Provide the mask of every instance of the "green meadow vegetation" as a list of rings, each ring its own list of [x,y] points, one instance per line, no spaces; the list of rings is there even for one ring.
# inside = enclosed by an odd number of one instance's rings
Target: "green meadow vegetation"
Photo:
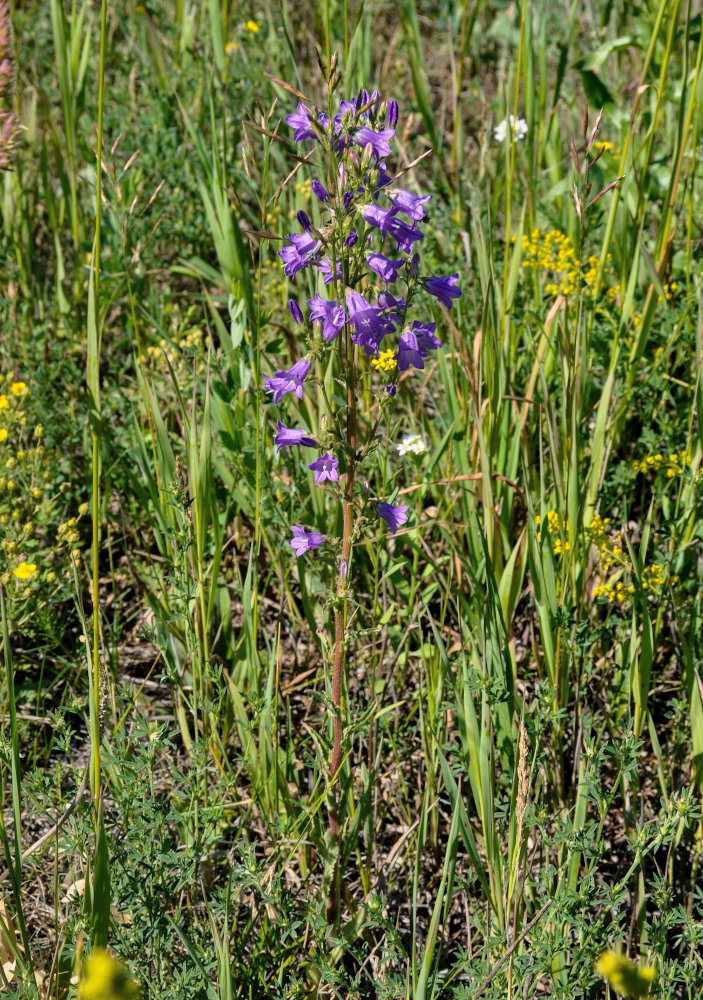
[[[235,0],[1,0],[0,5],[0,793],[0,995],[30,1000],[301,998],[599,1000],[625,995],[690,1000],[703,996],[703,384],[703,136],[703,14],[692,0],[495,0],[294,0],[246,5]],[[313,320],[308,307],[317,296],[347,307]],[[366,242],[403,263],[388,285],[380,257]],[[315,439],[287,446],[284,431]]]

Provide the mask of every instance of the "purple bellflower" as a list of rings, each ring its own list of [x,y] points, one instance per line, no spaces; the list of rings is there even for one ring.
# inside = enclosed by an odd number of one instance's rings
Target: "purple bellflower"
[[[332,266],[330,261],[329,256],[325,256],[316,266],[323,276],[323,280],[326,285],[329,285],[335,282],[335,276],[332,270]],[[336,281],[342,281],[341,263],[338,260],[336,268]]]
[[[391,293],[386,290],[377,296],[377,304],[379,308],[386,312],[389,319],[396,323],[401,323],[405,307],[405,300],[402,298],[395,298]]]
[[[311,311],[310,315],[311,321],[318,321],[321,325],[321,332],[323,339],[329,342],[335,339],[344,325],[346,318],[344,306],[338,305],[336,301],[323,299],[320,295],[307,301]]]
[[[336,458],[328,452],[326,452],[308,466],[314,473],[315,483],[319,485],[326,480],[333,482],[337,482],[339,478],[338,471],[338,462]]]
[[[358,291],[348,290],[346,299],[348,315],[348,321],[355,327],[355,332],[351,338],[353,342],[359,344],[367,355],[375,354],[384,336],[394,331],[393,322],[387,317],[383,315],[383,311],[379,307],[370,305],[367,301]]]
[[[382,189],[392,183],[393,177],[386,172],[385,163],[378,163],[378,177],[375,188],[374,197],[377,198],[381,190]]]
[[[273,376],[266,377],[264,381],[265,390],[273,393],[273,401],[276,405],[283,395],[293,391],[300,400],[303,395],[303,383],[311,369],[311,363],[304,357],[298,361],[288,370],[276,370]]]
[[[396,214],[398,210],[395,208],[387,209],[383,209],[376,205],[371,204],[363,207],[359,212],[365,220],[380,230],[384,237],[387,233],[390,222]]]
[[[316,133],[311,124],[310,119],[313,112],[309,109],[301,102],[299,102],[295,113],[288,115],[285,120],[288,125],[295,129],[294,136],[294,141],[297,143],[309,138],[317,139]]]
[[[294,276],[297,272],[308,265],[315,257],[321,248],[321,243],[312,234],[306,233],[299,234],[295,233],[287,237],[291,244],[278,251],[278,256],[284,261],[284,274],[290,277]]]
[[[428,293],[436,297],[447,309],[451,309],[453,299],[457,299],[462,295],[461,290],[458,286],[458,273],[445,277],[431,277],[422,279],[423,286]]]
[[[390,198],[395,209],[401,212],[413,221],[421,222],[424,217],[423,205],[432,199],[431,195],[419,197],[404,189],[398,189],[390,193]]]
[[[435,336],[436,323],[427,323],[423,324],[418,321],[414,321],[411,328],[417,339],[419,350],[424,359],[430,351],[441,347],[441,341]]]
[[[396,241],[398,250],[409,254],[413,252],[413,242],[422,239],[424,234],[417,228],[409,225],[396,217],[394,217],[388,220],[387,231]]]
[[[380,253],[374,252],[367,254],[368,267],[383,279],[387,288],[388,284],[394,282],[397,278],[399,269],[403,267],[405,263],[404,259],[396,261],[390,260]]]
[[[292,526],[293,537],[290,542],[290,546],[294,549],[297,559],[306,552],[318,548],[324,544],[325,539],[323,535],[317,532],[311,531],[307,531],[304,527]]]
[[[304,430],[285,427],[281,420],[277,421],[278,432],[274,438],[274,443],[277,447],[278,452],[283,447],[299,445],[307,447],[316,447],[317,443],[315,439],[307,434]]]
[[[399,342],[399,347],[396,358],[399,371],[404,371],[412,366],[420,370],[424,369],[424,364],[423,355],[420,349],[416,333],[410,330],[406,330],[401,336]]]
[[[407,512],[409,508],[409,505],[394,506],[386,502],[376,502],[376,510],[379,516],[386,521],[390,530],[394,535],[397,531],[399,526],[407,522],[408,518]]]
[[[367,127],[362,127],[355,130],[351,137],[353,142],[363,148],[370,144],[374,157],[374,162],[378,162],[378,160],[390,155],[390,147],[389,140],[393,138],[395,131],[394,129],[388,129],[380,131],[376,131]]]

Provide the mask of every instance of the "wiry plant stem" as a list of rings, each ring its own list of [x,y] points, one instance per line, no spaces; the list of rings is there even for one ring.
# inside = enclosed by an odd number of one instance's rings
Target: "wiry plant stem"
[[[330,775],[333,799],[329,819],[331,835],[337,840],[339,836],[339,796],[337,778],[342,756],[342,686],[346,662],[344,642],[345,638],[347,611],[347,583],[352,547],[353,523],[353,503],[357,440],[356,385],[356,365],[355,348],[351,340],[350,329],[346,326],[347,416],[347,464],[345,484],[341,562],[337,582],[338,605],[335,614],[335,641],[332,680],[332,700],[334,708],[333,731],[333,746],[330,764]],[[336,871],[329,911],[331,919],[336,919],[339,913],[339,873]]]

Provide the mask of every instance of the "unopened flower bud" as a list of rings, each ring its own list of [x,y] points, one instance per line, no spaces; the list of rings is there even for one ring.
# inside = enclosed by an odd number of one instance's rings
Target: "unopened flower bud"
[[[305,231],[308,232],[311,230],[312,226],[311,221],[308,215],[302,210],[298,210],[297,215],[298,222]]]
[[[343,204],[345,209],[348,209],[352,202],[354,198],[354,193],[350,191],[346,191],[343,196]]]
[[[314,178],[311,182],[311,189],[320,202],[325,203],[330,200],[330,195],[320,181]]]
[[[395,128],[398,118],[398,102],[392,99],[388,103],[386,120],[389,127]]]
[[[339,573],[340,578],[345,579],[348,573],[348,561],[344,560],[340,562]]]
[[[369,481],[367,480],[363,480],[362,485],[362,491],[364,494],[368,494],[370,487]]]
[[[344,242],[344,247],[352,247],[357,243],[358,239],[358,234],[356,231],[352,230],[346,238]]]
[[[387,396],[391,398],[395,396],[397,390],[397,386],[391,383],[386,386],[386,390]]]
[[[288,308],[291,315],[294,321],[298,324],[303,323],[303,315],[299,305],[297,301],[291,298],[288,303]]]
[[[361,165],[361,170],[366,171],[371,165],[374,159],[374,148],[372,143],[368,142],[364,147]]]
[[[420,256],[417,252],[413,254],[410,263],[410,277],[413,279],[417,279],[420,274]]]

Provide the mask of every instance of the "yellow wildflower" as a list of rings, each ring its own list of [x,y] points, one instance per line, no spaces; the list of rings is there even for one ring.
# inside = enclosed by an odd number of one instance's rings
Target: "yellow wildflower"
[[[5,441],[6,440],[8,436],[8,432],[6,428],[0,428],[0,443]]]
[[[647,995],[656,976],[656,970],[654,966],[637,966],[623,955],[610,951],[604,953],[596,964],[596,971],[606,978],[615,992],[623,995],[635,997],[642,997]]]
[[[372,359],[371,364],[378,370],[386,372],[392,372],[397,366],[397,362],[395,359],[395,352],[390,349],[381,353],[378,358]]]
[[[9,405],[8,397],[4,394],[0,394],[0,410],[8,409]]]
[[[245,30],[252,33],[257,33],[259,30],[259,26],[257,22],[250,19],[246,22],[245,26]]]
[[[104,949],[97,947],[85,961],[83,977],[78,993],[79,1000],[129,1000],[138,996],[138,987],[130,978],[125,968]]]
[[[29,564],[25,561],[22,561],[13,571],[14,576],[21,580],[27,580],[35,573],[37,568],[35,564]]]
[[[19,397],[28,394],[28,388],[25,382],[13,382],[10,386],[10,391],[14,396]]]

